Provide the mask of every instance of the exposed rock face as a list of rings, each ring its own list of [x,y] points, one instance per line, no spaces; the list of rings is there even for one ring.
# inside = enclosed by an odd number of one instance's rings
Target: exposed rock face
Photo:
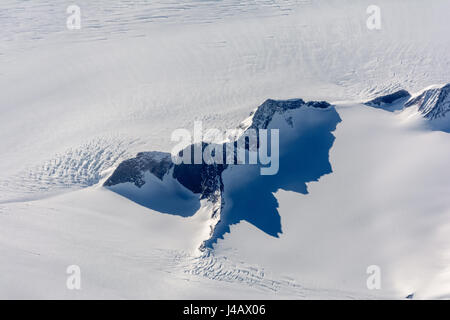
[[[274,114],[279,113],[283,113],[289,110],[297,109],[303,106],[308,106],[316,108],[326,108],[330,106],[330,104],[324,101],[311,101],[305,103],[303,99],[280,100],[276,100],[268,99],[254,112],[251,126],[248,128],[261,129],[265,129],[272,120]]]
[[[450,110],[450,84],[446,84],[439,86],[433,86],[426,89],[420,94],[410,99],[405,105],[405,107],[418,106],[418,110],[426,119],[434,120],[446,117],[447,114]]]
[[[141,152],[134,158],[123,161],[117,168],[112,175],[108,178],[104,184],[104,186],[112,186],[120,183],[131,182],[140,188],[145,184],[144,175],[145,172],[150,172],[160,179],[162,180],[163,176],[168,173],[173,164],[169,153],[158,152],[152,151],[154,152]]]
[[[416,113],[428,121],[427,126],[433,130],[437,130],[446,132],[450,132],[450,112],[450,84],[445,84],[443,85],[436,85],[428,87],[418,94],[411,97],[411,96],[406,90],[400,90],[391,94],[378,97],[365,103],[367,105],[375,108],[379,108],[390,112],[406,110],[404,109],[412,107],[418,108]]]
[[[177,179],[181,184],[194,193],[201,194],[201,199],[209,199],[215,201],[217,196],[217,192],[223,191],[223,184],[221,175],[227,166],[226,164],[208,164],[203,162],[200,164],[186,164],[182,163],[174,166],[173,174],[173,178]],[[193,153],[193,144],[182,151],[179,153],[188,152]],[[209,144],[204,142],[202,145],[202,152]],[[194,159],[192,154],[190,159]]]
[[[147,183],[144,178],[146,173],[149,172],[161,180],[167,179],[175,179],[182,185],[193,193],[198,194],[200,199],[205,199],[212,204],[211,220],[214,222],[211,225],[211,236],[213,235],[215,226],[221,221],[221,214],[225,204],[223,195],[224,185],[222,177],[223,172],[228,166],[225,162],[226,153],[224,152],[223,164],[208,164],[203,161],[201,164],[173,164],[170,153],[154,152],[141,152],[134,158],[123,161],[103,185],[109,187],[124,183],[133,183],[136,187],[140,188]],[[296,99],[280,101],[269,99],[264,102],[256,111],[251,114],[250,121],[244,127],[240,126],[240,129],[244,129],[244,133],[250,129],[266,129],[272,120],[275,114],[284,114],[291,110],[307,107],[321,109],[329,108],[331,105],[323,101],[318,102],[314,101],[310,102],[306,102],[301,99]],[[194,159],[193,154],[195,149],[199,145],[190,145],[179,153],[180,157],[185,152],[191,152],[191,159]],[[237,139],[220,145],[214,145],[226,150],[226,145],[232,143],[236,147],[238,137],[234,137]],[[292,120],[286,115],[285,119],[292,128]],[[212,145],[207,143],[202,143],[201,151],[207,147]],[[199,247],[202,249],[207,248],[206,241]],[[236,164],[236,148],[233,148],[234,152],[234,159]],[[247,142],[244,148],[249,149]]]
[[[221,178],[221,174],[226,168],[227,164],[173,164],[170,153],[152,151],[138,153],[136,157],[123,161],[109,178],[105,181],[104,186],[111,186],[122,183],[131,182],[140,188],[146,183],[143,178],[145,172],[149,172],[162,180],[164,175],[168,174],[173,167],[172,177],[194,193],[201,194],[201,199],[214,198],[217,191],[223,190],[223,183]],[[275,113],[282,113],[305,106],[316,108],[326,108],[331,105],[323,101],[318,102],[314,101],[309,102],[305,102],[301,99],[283,100],[278,100],[267,99],[253,114],[252,121],[249,129],[265,129],[271,121]],[[193,152],[193,145],[191,145],[180,152]],[[202,143],[202,151],[210,144]],[[225,148],[225,144],[221,147]]]
[[[272,194],[280,188],[297,192],[306,193],[306,182],[315,181],[322,175],[331,172],[331,165],[328,160],[328,152],[334,141],[333,131],[340,120],[339,116],[329,103],[322,101],[306,102],[302,99],[280,100],[268,99],[252,113],[239,127],[238,133],[227,142],[219,145],[206,143],[191,145],[180,151],[180,157],[186,152],[191,154],[190,158],[194,159],[195,148],[204,151],[208,147],[216,147],[224,151],[223,164],[218,163],[208,164],[203,161],[199,164],[174,164],[170,153],[158,152],[140,152],[136,157],[122,162],[103,186],[112,187],[125,183],[132,183],[141,191],[140,195],[147,199],[148,192],[176,184],[185,191],[191,191],[198,206],[185,215],[168,210],[163,212],[153,205],[162,198],[158,192],[158,198],[152,198],[143,205],[161,212],[191,217],[201,207],[199,200],[206,200],[205,206],[211,213],[209,238],[204,240],[200,247],[201,251],[209,248],[228,231],[230,225],[245,220],[271,235],[277,235],[281,230],[280,218],[277,212],[277,203]],[[272,126],[276,114],[277,122],[284,119],[290,128],[297,129],[296,125],[300,123],[299,128],[307,128],[308,139],[295,141],[291,151],[282,159],[284,168],[274,178],[261,178],[252,176],[250,184],[239,185],[239,177],[248,175],[250,167],[241,167],[237,162],[237,145],[251,129],[262,130]],[[405,89],[367,101],[366,105],[391,112],[415,105],[424,118],[438,122],[447,121],[450,117],[445,118],[450,109],[450,84],[430,87],[413,98]],[[329,109],[323,114],[319,112],[316,119],[321,119],[327,123],[310,122],[311,118],[301,122],[292,111],[300,108]],[[234,164],[226,165],[226,151],[230,145],[234,144]],[[254,194],[250,194],[242,199],[242,194],[246,195],[247,188],[250,193],[257,189],[258,201],[249,207],[245,205],[248,199],[254,198]],[[228,186],[224,186],[224,180],[230,172],[239,173],[236,177],[237,185],[227,180]],[[175,190],[164,193],[163,201],[174,201]],[[253,148],[259,148],[259,136],[255,146],[250,146],[245,139],[245,149],[255,151]],[[310,162],[304,155],[314,151],[314,161]],[[149,179],[148,172],[163,182],[160,186],[158,179]],[[310,109],[301,118],[311,116]],[[228,204],[224,202],[225,196],[231,199]],[[142,188],[147,182],[152,188]],[[257,212],[257,216],[251,216],[252,212]],[[278,223],[280,228],[272,227]],[[130,191],[133,196],[137,191]],[[186,208],[184,202],[181,207]],[[225,171],[230,167],[231,171]]]
[[[386,95],[378,97],[365,103],[367,105],[374,107],[380,107],[387,104],[391,104],[401,99],[405,99],[411,97],[410,93],[408,91],[404,90],[400,90],[393,93]]]
[[[134,158],[123,161],[106,181],[103,185],[108,187],[123,183],[129,182],[133,183],[136,187],[140,188],[145,184],[144,175],[146,172],[150,172],[161,180],[173,167],[172,176],[185,187],[194,193],[201,194],[201,199],[206,198],[211,198],[215,200],[216,191],[220,191],[223,186],[221,178],[221,173],[227,165],[213,164],[210,165],[205,163],[199,164],[181,164],[177,165],[173,164],[170,153],[151,151],[153,152],[141,152]],[[205,143],[203,149],[208,145]]]

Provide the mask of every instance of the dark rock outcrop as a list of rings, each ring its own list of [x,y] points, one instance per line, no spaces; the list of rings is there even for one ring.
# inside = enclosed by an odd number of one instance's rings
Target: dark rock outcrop
[[[446,117],[447,114],[450,110],[450,83],[442,86],[434,86],[424,90],[422,93],[417,96],[412,98],[405,103],[405,107],[415,106],[414,105],[418,106],[418,110],[426,119],[433,120]]]
[[[303,106],[307,106],[317,108],[326,108],[330,106],[330,104],[324,101],[315,101],[305,102],[301,99],[279,100],[268,99],[254,112],[250,128],[261,129],[265,129],[272,120],[274,114],[279,113],[283,113],[289,110],[297,109]]]
[[[144,172],[150,172],[162,181],[164,175],[168,174],[173,167],[172,176],[185,187],[194,193],[201,194],[202,199],[213,197],[216,192],[222,190],[223,184],[221,177],[221,173],[226,169],[227,164],[208,164],[204,163],[198,164],[173,164],[170,153],[153,151],[137,153],[137,157],[123,161],[106,181],[103,185],[108,187],[122,183],[130,182],[140,188],[146,183],[144,179]],[[331,105],[324,101],[314,101],[306,102],[302,99],[280,100],[267,99],[253,114],[252,123],[250,127],[246,129],[265,129],[272,120],[273,116],[277,113],[281,114],[289,110],[297,109],[303,106],[323,109]],[[179,152],[181,157],[184,152],[191,152],[191,159],[193,159],[194,145],[191,145]],[[210,144],[202,143],[202,151]],[[248,143],[244,144],[248,150]],[[225,144],[221,146],[225,151]],[[234,143],[236,147],[236,141],[229,143]]]
[[[405,100],[411,97],[410,93],[408,91],[404,90],[400,90],[393,93],[381,96],[366,102],[365,104],[369,106],[376,107],[381,107],[392,104],[399,101],[400,99]],[[402,105],[401,108],[403,107]]]
[[[144,175],[145,172],[150,172],[160,179],[162,180],[163,176],[168,173],[173,165],[170,153],[157,152],[153,151],[154,152],[139,152],[135,158],[124,160],[117,168],[112,175],[108,178],[104,184],[104,186],[111,186],[122,183],[131,182],[140,188],[145,184]]]
[[[324,122],[318,122],[318,128],[310,127],[312,131],[318,130],[311,137],[311,146],[307,143],[308,139],[299,144],[300,149],[294,148],[295,153],[290,161],[281,159],[284,164],[278,187],[276,177],[263,179],[261,197],[268,197],[267,201],[260,199],[261,209],[261,217],[252,217],[240,216],[241,212],[238,209],[237,215],[225,219],[221,215],[225,209],[223,173],[229,166],[241,166],[237,162],[237,149],[238,141],[244,142],[245,149],[255,151],[255,145],[249,146],[245,137],[246,132],[253,128],[257,133],[260,129],[267,129],[276,114],[283,115],[289,127],[294,127],[291,111],[300,108],[325,109],[332,107],[329,103],[322,101],[317,101],[306,102],[301,99],[283,100],[276,100],[268,99],[251,114],[251,121],[240,127],[242,135],[234,137],[231,141],[219,145],[206,143],[190,145],[178,153],[181,158],[186,152],[191,153],[191,159],[194,159],[194,149],[203,151],[209,146],[211,151],[221,147],[224,153],[223,161],[215,161],[220,163],[209,164],[204,161],[198,164],[184,163],[176,164],[172,162],[172,158],[169,153],[155,152],[141,152],[134,158],[123,161],[103,185],[113,190],[120,193],[120,185],[124,183],[131,183],[140,189],[140,196],[145,196],[142,192],[155,192],[151,189],[141,188],[147,183],[155,183],[151,186],[157,186],[154,180],[145,181],[145,174],[150,173],[162,181],[176,181],[194,194],[199,195],[198,199],[205,199],[212,204],[211,209],[211,231],[210,236],[199,248],[204,249],[210,247],[227,229],[229,224],[237,223],[242,220],[247,220],[268,234],[276,236],[281,231],[280,218],[277,211],[277,206],[272,194],[278,188],[306,192],[304,182],[317,179],[323,174],[330,173],[331,167],[328,161],[328,151],[334,140],[332,133],[340,119],[336,111],[332,110],[324,116]],[[233,143],[234,157],[234,164],[226,164],[226,149]],[[310,163],[301,151],[309,152],[308,147],[315,151],[318,156]],[[299,179],[292,171],[291,167],[303,163],[306,167],[299,171]],[[139,201],[150,208],[155,210],[162,207],[167,208],[170,206],[152,206],[150,201]],[[194,214],[171,212],[168,208],[165,213],[177,214],[187,216]],[[129,192],[134,192],[127,189],[122,195],[127,196],[132,199]],[[275,226],[268,222],[271,218],[278,222]],[[259,148],[259,137],[257,137],[256,148]],[[220,230],[216,232],[215,227],[220,225]],[[259,172],[258,165],[252,166]],[[299,184],[298,189],[291,184]],[[232,204],[227,210],[233,210]],[[305,174],[302,170],[306,170],[310,173]],[[313,125],[308,121],[306,126]],[[317,115],[320,120],[323,115]],[[258,186],[259,180],[254,180]]]

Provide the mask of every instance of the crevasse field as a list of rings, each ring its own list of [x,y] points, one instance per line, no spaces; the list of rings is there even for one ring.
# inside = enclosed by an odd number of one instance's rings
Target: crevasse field
[[[0,13],[0,298],[7,299],[198,299],[403,299],[412,293],[415,299],[450,299],[450,131],[429,129],[428,122],[413,107],[391,112],[361,103],[404,88],[413,95],[431,85],[450,83],[450,0],[376,0],[381,12],[381,30],[370,30],[366,24],[370,1],[332,0],[113,0],[39,1],[1,0]],[[294,192],[291,187],[268,190],[276,200],[280,231],[274,234],[250,221],[262,212],[260,188],[246,188],[243,200],[227,189],[244,185],[247,173],[234,168],[223,175],[226,203],[242,204],[250,218],[231,224],[206,251],[198,249],[211,233],[211,204],[203,200],[196,213],[189,216],[169,214],[144,206],[102,185],[121,162],[143,151],[172,151],[171,133],[178,128],[192,129],[195,121],[201,121],[205,127],[223,130],[236,127],[267,99],[297,99],[331,102],[339,116],[328,158],[330,171],[307,181],[307,192]],[[81,30],[67,29],[68,5],[75,4],[81,8]],[[81,290],[67,289],[67,267],[77,265],[81,271]],[[381,270],[381,288],[369,291],[367,267],[375,265]],[[316,117],[299,117],[300,128],[313,128],[322,125],[320,111]]]

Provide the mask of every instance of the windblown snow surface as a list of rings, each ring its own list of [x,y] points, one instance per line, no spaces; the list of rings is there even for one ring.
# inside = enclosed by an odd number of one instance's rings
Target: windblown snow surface
[[[376,1],[381,10],[381,30],[369,30],[366,26],[368,1],[333,0],[109,1],[75,0],[82,13],[81,30],[67,30],[67,1],[40,0],[32,1],[2,0],[0,12],[0,298],[184,298],[403,299],[412,293],[416,299],[450,298],[450,132],[440,125],[449,121],[450,114],[439,117],[439,126],[430,125],[441,109],[433,107],[436,101],[449,102],[442,85],[450,82],[449,0]],[[138,152],[151,151],[171,152],[170,134],[177,128],[193,129],[194,121],[203,121],[204,127],[223,129],[234,128],[268,98],[282,100],[297,98],[329,102],[336,113],[335,126],[330,128],[327,168],[317,176],[305,180],[305,189],[273,184],[245,189],[245,200],[237,198],[247,175],[234,168],[223,174],[225,204],[233,200],[247,217],[235,220],[227,206],[229,225],[202,251],[198,250],[217,222],[211,217],[212,204],[202,198],[186,216],[171,214],[141,204],[103,185],[122,161],[135,157]],[[276,203],[277,224],[268,226],[254,221],[262,202],[261,190]],[[408,106],[363,103],[404,88],[413,95]],[[172,182],[149,175],[146,188],[169,198]],[[79,265],[82,277],[81,290],[67,290],[67,267],[71,265]],[[368,265],[381,267],[381,289],[370,291],[366,285]],[[318,111],[307,124],[306,137],[322,119]],[[181,191],[183,199],[194,197],[185,190]]]

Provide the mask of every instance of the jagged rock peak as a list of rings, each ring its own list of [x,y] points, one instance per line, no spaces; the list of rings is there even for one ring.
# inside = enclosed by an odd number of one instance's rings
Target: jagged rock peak
[[[410,100],[405,103],[405,107],[416,106],[418,107],[418,111],[427,119],[433,120],[445,117],[450,110],[450,83],[448,84],[430,86],[417,95],[413,96]]]
[[[213,199],[217,197],[217,192],[221,191],[223,187],[221,176],[222,172],[226,169],[227,164],[173,164],[170,153],[151,151],[153,152],[141,152],[134,158],[123,161],[106,181],[103,185],[108,187],[123,183],[130,182],[140,188],[146,183],[144,177],[146,172],[150,172],[161,180],[173,168],[172,173],[172,177],[194,193],[201,194],[201,198],[209,198]],[[250,128],[265,129],[272,120],[273,116],[277,113],[283,113],[289,110],[297,109],[304,106],[308,107],[325,109],[331,105],[324,101],[314,101],[306,102],[302,99],[280,100],[268,99],[261,105],[257,109],[252,115]],[[194,146],[190,145],[181,152],[193,152]],[[201,149],[204,150],[208,143],[203,143]]]

